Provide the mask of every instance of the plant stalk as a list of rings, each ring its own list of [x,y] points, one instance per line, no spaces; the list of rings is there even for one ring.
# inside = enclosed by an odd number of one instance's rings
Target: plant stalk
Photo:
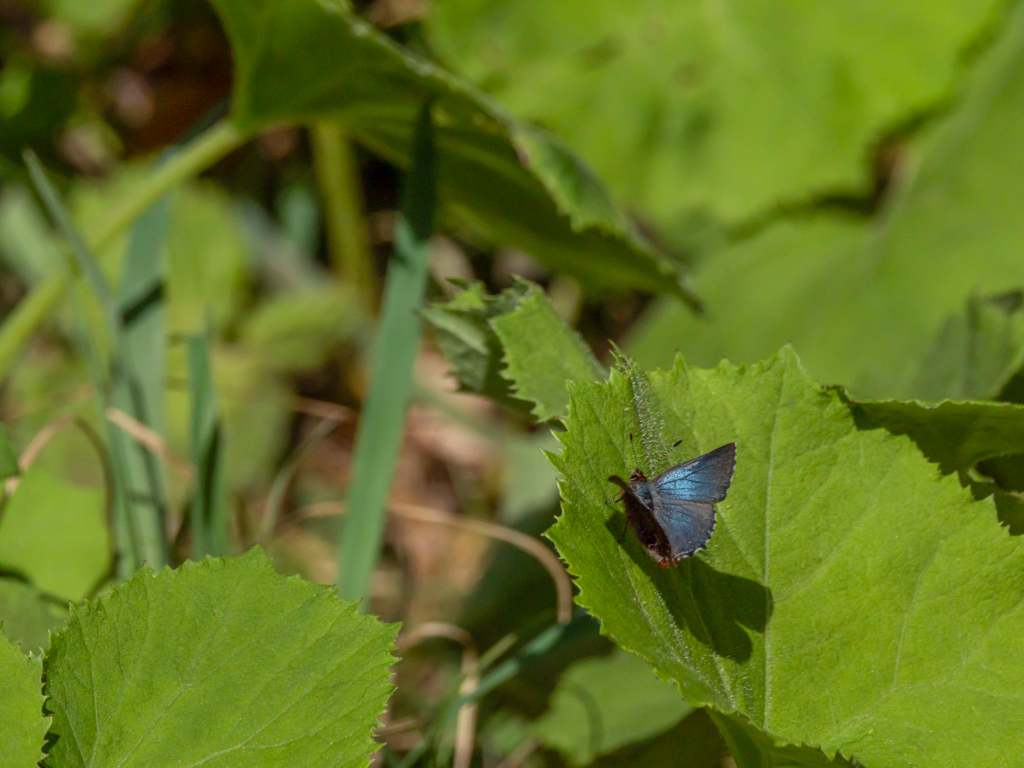
[[[399,452],[407,408],[413,392],[413,366],[419,348],[420,321],[416,311],[422,304],[426,286],[427,260],[436,207],[436,169],[430,106],[427,102],[421,111],[414,136],[412,169],[407,177],[401,216],[396,231],[395,252],[388,266],[380,320],[372,351],[370,384],[357,428],[351,478],[347,494],[348,512],[340,547],[337,584],[341,598],[349,600],[360,600],[368,596],[372,574],[378,559],[386,520],[386,502]],[[363,600],[359,610],[367,612],[369,600]]]
[[[320,120],[311,127],[313,160],[317,181],[321,195],[329,257],[336,273],[341,279],[354,285],[366,308],[375,308],[376,284],[356,159],[349,139],[341,125],[336,121]]]

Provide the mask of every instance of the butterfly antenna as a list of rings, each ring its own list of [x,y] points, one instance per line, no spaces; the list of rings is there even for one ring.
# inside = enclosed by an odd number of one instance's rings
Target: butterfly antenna
[[[673,443],[671,447],[674,448],[678,447],[683,441],[680,439]]]

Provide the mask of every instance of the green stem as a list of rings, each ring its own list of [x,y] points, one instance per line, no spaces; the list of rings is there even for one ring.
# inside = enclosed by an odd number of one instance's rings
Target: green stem
[[[401,217],[396,230],[395,253],[388,266],[380,321],[373,346],[370,384],[357,428],[344,532],[340,547],[337,585],[342,599],[357,600],[367,597],[371,579],[379,554],[386,518],[386,501],[400,448],[406,411],[413,392],[413,366],[419,346],[420,323],[416,311],[422,303],[426,287],[427,259],[436,205],[436,167],[429,104],[424,106],[415,132],[412,170],[407,177]],[[363,600],[359,609],[367,612],[369,600]]]
[[[312,126],[311,132],[314,167],[322,198],[329,257],[339,277],[354,284],[367,307],[374,307],[376,285],[357,167],[351,144],[342,127],[335,121],[321,120]]]
[[[158,166],[154,170],[119,208],[88,244],[94,252],[101,252],[140,215],[156,203],[163,194],[176,185],[201,173],[243,143],[248,138],[241,134],[232,121],[226,119],[217,123],[201,134],[186,146]]]
[[[87,244],[93,252],[101,252],[140,215],[152,205],[168,190],[186,179],[196,175],[242,144],[246,139],[230,120],[224,120],[213,126],[168,160],[157,167],[131,194]],[[25,297],[0,326],[0,380],[8,374],[19,350],[50,314],[55,305],[61,300],[69,283],[70,275],[65,269],[53,273],[36,287]]]

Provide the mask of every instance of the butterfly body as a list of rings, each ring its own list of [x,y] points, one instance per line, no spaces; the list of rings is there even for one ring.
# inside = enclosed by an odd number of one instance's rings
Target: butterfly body
[[[697,458],[670,468],[649,480],[638,467],[627,482],[615,475],[608,480],[620,487],[628,524],[651,556],[662,568],[667,568],[705,548],[715,526],[715,510],[713,504],[723,500],[731,482],[735,465],[736,445],[732,442]]]

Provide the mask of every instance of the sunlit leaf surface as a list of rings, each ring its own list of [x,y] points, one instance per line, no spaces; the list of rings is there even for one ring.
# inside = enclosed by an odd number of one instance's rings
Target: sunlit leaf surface
[[[846,385],[858,396],[881,398],[935,397],[934,386],[921,381],[922,367],[931,364],[933,346],[949,316],[962,313],[968,296],[993,296],[1024,286],[1024,262],[1019,256],[1024,224],[1016,201],[1024,194],[1024,7],[1017,6],[1007,29],[973,72],[968,97],[904,158],[907,188],[897,188],[888,207],[868,224],[828,215],[780,221],[753,237],[707,259],[694,277],[708,313],[699,321],[684,307],[661,303],[634,334],[628,351],[646,366],[667,365],[677,349],[693,364],[714,365],[723,357],[738,362],[765,359],[784,343],[792,343],[816,380]]]
[[[46,657],[47,692],[58,738],[53,753],[56,765],[104,768],[162,765],[247,766],[347,766],[364,768],[376,746],[371,737],[391,689],[387,677],[395,628],[356,613],[356,605],[337,600],[332,589],[277,575],[259,549],[238,558],[187,563],[176,570],[142,571],[106,596],[74,610],[68,628],[54,641]]]
[[[942,477],[909,439],[878,429],[861,430],[840,395],[813,383],[788,347],[769,362],[749,367],[691,368],[679,361],[670,372],[646,375],[629,365],[605,384],[573,384],[564,453],[553,460],[563,476],[563,515],[549,533],[579,582],[579,602],[603,620],[603,627],[618,643],[644,657],[678,684],[690,703],[711,706],[732,748],[760,755],[765,743],[817,745],[828,755],[854,756],[867,766],[976,765],[1022,750],[1020,692],[1024,687],[1024,555],[1020,541],[1000,527],[992,501],[976,502],[954,477]],[[737,442],[737,470],[707,550],[673,568],[661,570],[627,529],[607,479],[610,474],[628,475],[638,463],[649,474],[731,441]],[[797,764],[823,762],[820,751],[789,746],[803,756]]]

